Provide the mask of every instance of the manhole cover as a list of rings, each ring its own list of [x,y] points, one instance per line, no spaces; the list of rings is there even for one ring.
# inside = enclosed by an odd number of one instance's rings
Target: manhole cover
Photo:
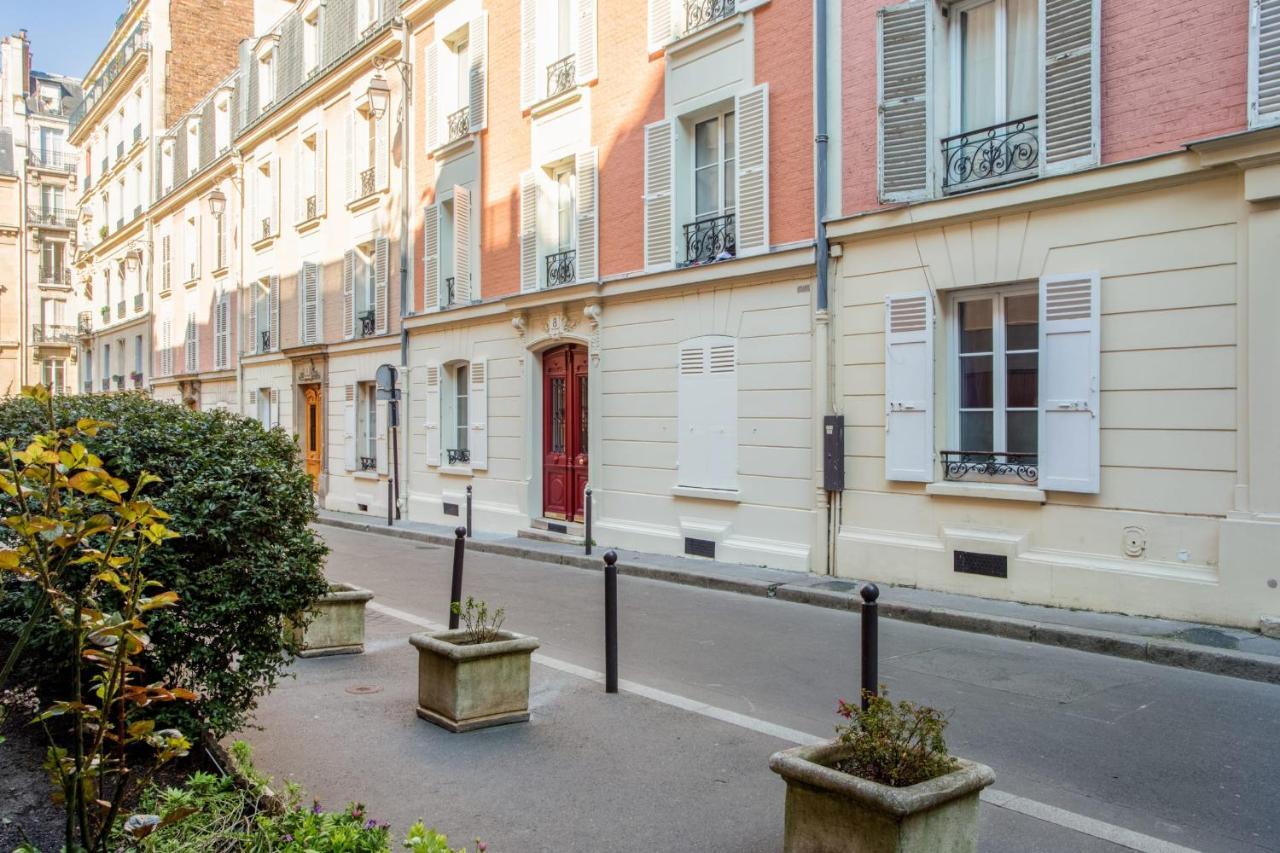
[[[356,695],[362,695],[375,694],[380,692],[384,689],[380,686],[372,685],[359,685],[347,688],[345,692]]]
[[[812,588],[842,592],[856,592],[861,584],[855,581],[837,581],[827,581],[814,584]]]

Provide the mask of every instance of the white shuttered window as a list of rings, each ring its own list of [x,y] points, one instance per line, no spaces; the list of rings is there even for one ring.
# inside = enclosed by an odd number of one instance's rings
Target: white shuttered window
[[[886,402],[885,475],[887,480],[929,482],[933,480],[933,315],[932,296],[927,292],[912,292],[892,295],[886,298],[885,313],[886,318],[885,387]]]
[[[1039,394],[1040,486],[1046,490],[1094,493],[1100,490],[1100,281],[1098,273],[1044,277],[1040,283],[1039,344],[1041,363]]]
[[[1249,56],[1249,121],[1251,127],[1263,127],[1280,123],[1280,0],[1250,0],[1251,6]]]
[[[730,336],[711,335],[685,341],[679,345],[678,382],[678,433],[677,484],[684,487],[726,490],[737,490],[738,451],[736,341]]]
[[[1043,70],[1041,104],[1041,170],[1044,175],[1059,174],[1097,165],[1100,161],[1100,56],[1099,41],[1101,0],[1043,0],[1044,19],[1042,27],[1041,61]]]
[[[909,201],[928,197],[932,190],[930,141],[933,137],[929,119],[928,100],[931,84],[932,26],[932,0],[911,0],[905,3],[880,9],[877,18],[878,101],[878,174],[879,196],[884,201]]]

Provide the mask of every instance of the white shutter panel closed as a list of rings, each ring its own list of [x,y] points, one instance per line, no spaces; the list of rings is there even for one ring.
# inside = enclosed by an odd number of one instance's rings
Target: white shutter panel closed
[[[534,291],[538,289],[537,237],[538,211],[538,190],[537,175],[532,169],[521,174],[521,214],[520,218],[521,284],[521,292]]]
[[[455,185],[453,189],[454,243],[453,251],[455,283],[455,299],[458,304],[463,305],[472,302],[471,277],[471,198],[469,190],[465,186]]]
[[[385,238],[377,238],[375,242],[375,324],[378,334],[386,333],[388,329],[388,288],[389,266],[389,240]]]
[[[1040,282],[1040,347],[1038,444],[1039,448],[1039,486],[1046,490],[1097,493],[1100,487],[1100,376],[1099,275],[1093,274],[1046,276]]]
[[[736,179],[736,237],[737,255],[743,256],[767,252],[769,247],[768,96],[767,86],[762,85],[736,96],[737,148]]]
[[[537,0],[521,0],[520,60],[521,64],[520,83],[520,104],[522,109],[527,109],[537,101],[536,46],[536,16]]]
[[[468,390],[469,428],[469,442],[470,464],[473,469],[487,469],[487,437],[488,433],[487,412],[487,361],[482,359],[470,361],[469,378],[470,386]]]
[[[661,121],[645,126],[644,234],[644,255],[646,268],[660,268],[672,265],[674,250],[674,210],[673,199],[674,177],[674,127],[672,121]]]
[[[376,433],[375,452],[377,473],[384,475],[388,473],[388,408],[387,401],[379,400],[375,404],[375,419]]]
[[[1280,122],[1280,0],[1251,0],[1251,9],[1249,43],[1249,127],[1264,127]]]
[[[229,312],[228,297],[223,293],[215,304],[215,328],[214,365],[215,369],[225,369],[228,365],[228,338]]]
[[[576,75],[578,85],[587,85],[598,77],[597,64],[597,0],[578,0]]]
[[[470,62],[468,86],[470,130],[477,133],[487,126],[487,13],[483,13],[470,20],[468,42]]]
[[[281,348],[280,333],[280,317],[279,312],[280,302],[279,277],[273,274],[270,278],[269,305],[270,317],[269,321],[270,339],[270,348],[277,351]]]
[[[598,154],[595,148],[577,153],[575,166],[577,218],[576,229],[576,279],[581,282],[592,282],[598,280]]]
[[[423,222],[423,268],[425,309],[429,311],[440,308],[439,224],[439,205],[432,204],[425,208]]]
[[[385,113],[382,117],[375,120],[375,161],[373,165],[375,170],[375,185],[377,190],[386,190],[389,185],[389,161],[390,153],[388,127],[390,115]]]
[[[343,297],[343,333],[345,338],[349,339],[354,337],[354,284],[356,253],[352,250],[347,250],[344,254],[344,261],[342,287]]]
[[[354,201],[357,196],[355,133],[355,122],[356,118],[354,112],[348,114],[345,131],[345,165],[346,187],[346,198],[348,202]]]
[[[1095,165],[1099,162],[1099,56],[1100,0],[1043,0],[1044,19],[1041,29],[1041,66],[1044,71],[1042,83],[1040,144],[1043,175],[1059,174]]]
[[[878,188],[880,198],[885,201],[910,201],[928,197],[931,186],[930,127],[928,102],[931,80],[931,10],[933,0],[911,0],[905,3],[880,9],[877,15],[878,101]]]
[[[896,481],[931,482],[933,478],[933,310],[931,294],[927,291],[891,295],[886,298],[886,319],[885,386],[886,408],[885,479]]]
[[[424,137],[427,150],[434,151],[439,145],[439,73],[438,69],[440,45],[434,41],[426,47],[424,56],[425,92],[424,121]]]
[[[258,289],[262,286],[256,281],[249,284],[245,290],[249,304],[249,317],[247,325],[244,331],[245,346],[244,348],[247,353],[254,354],[259,351],[258,321],[257,317],[258,299]]]
[[[426,384],[425,403],[426,409],[425,426],[427,439],[426,452],[428,465],[437,467],[440,463],[441,447],[441,428],[440,367],[436,364],[431,364],[426,367]]]
[[[300,275],[302,286],[302,336],[304,344],[312,344],[318,340],[319,322],[318,312],[319,308],[318,294],[319,290],[318,274],[319,268],[317,264],[310,262],[304,262]]]
[[[678,374],[678,484],[686,487],[725,490],[735,490],[737,486],[737,455],[738,451],[737,408],[736,341],[728,336],[707,336],[680,344]]]
[[[344,466],[347,471],[355,470],[357,466],[357,414],[355,400],[354,385],[347,385],[345,395],[344,418]]]
[[[326,212],[326,182],[327,132],[322,129],[317,131],[315,145],[315,171],[314,186],[316,201],[316,216],[323,216]]]
[[[305,218],[305,205],[302,195],[303,188],[302,149],[302,141],[295,141],[293,148],[293,183],[294,187],[293,198],[293,222],[302,222]]]
[[[656,53],[661,50],[672,40],[674,33],[671,0],[649,0],[648,9],[649,53]]]

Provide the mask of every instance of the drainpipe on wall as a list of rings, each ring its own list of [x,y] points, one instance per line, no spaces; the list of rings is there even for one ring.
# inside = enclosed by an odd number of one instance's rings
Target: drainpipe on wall
[[[835,412],[831,386],[830,343],[831,324],[829,310],[829,246],[825,222],[828,212],[828,172],[829,144],[828,121],[828,49],[827,22],[828,0],[814,0],[814,31],[815,225],[815,275],[816,281],[814,333],[814,380],[818,393],[815,424],[818,488],[818,507],[821,517],[816,526],[815,544],[822,543],[815,550],[814,568],[828,575],[835,573],[835,536],[838,529],[841,492],[825,490],[824,483],[824,417]]]

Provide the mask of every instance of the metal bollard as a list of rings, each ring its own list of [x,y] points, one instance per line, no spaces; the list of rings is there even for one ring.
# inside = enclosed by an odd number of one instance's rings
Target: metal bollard
[[[389,479],[387,483],[387,523],[389,527],[393,526],[393,513],[395,509],[394,504],[393,482]]]
[[[605,631],[606,653],[606,693],[618,693],[618,643],[617,620],[617,553],[611,549],[605,553]]]
[[[585,555],[592,555],[592,490],[589,486],[585,488],[584,511],[585,533]]]
[[[472,487],[469,483],[466,487],[466,534],[467,538],[472,538]]]
[[[861,608],[861,678],[860,705],[864,711],[868,709],[870,697],[878,695],[878,604],[879,588],[873,583],[865,583],[860,590],[860,595],[863,601]]]
[[[455,531],[455,537],[450,607],[449,622],[449,630],[456,630],[459,626],[460,614],[454,611],[454,604],[461,604],[463,568],[466,528],[459,526]]]

